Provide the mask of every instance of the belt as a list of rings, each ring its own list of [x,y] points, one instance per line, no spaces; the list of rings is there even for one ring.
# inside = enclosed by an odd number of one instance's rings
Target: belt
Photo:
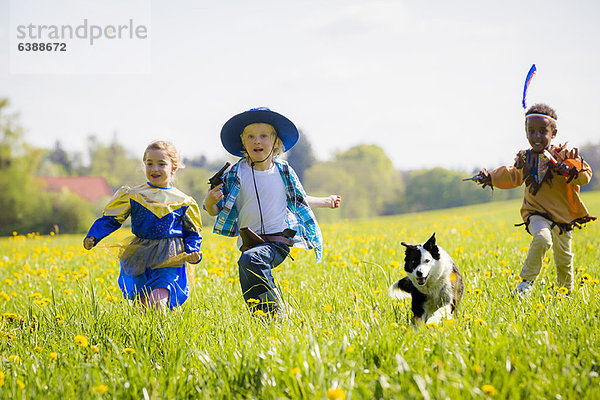
[[[293,240],[282,235],[274,234],[266,234],[264,235],[258,235],[266,242],[277,242],[285,244],[289,246],[293,246],[294,242]]]

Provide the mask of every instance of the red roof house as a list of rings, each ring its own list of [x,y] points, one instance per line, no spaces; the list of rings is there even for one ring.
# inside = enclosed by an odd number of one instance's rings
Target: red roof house
[[[104,177],[94,176],[71,176],[67,177],[40,177],[46,183],[46,190],[59,193],[65,189],[72,193],[73,193],[90,202],[95,202],[101,198],[108,196],[109,197],[113,195],[113,192]]]

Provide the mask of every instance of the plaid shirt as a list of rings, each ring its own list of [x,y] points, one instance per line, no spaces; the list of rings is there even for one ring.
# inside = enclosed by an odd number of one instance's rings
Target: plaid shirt
[[[314,249],[318,263],[321,259],[322,253],[322,234],[313,212],[307,203],[306,194],[296,174],[285,160],[272,159],[280,173],[286,188],[286,199],[287,207],[286,224],[290,229],[297,230],[294,238],[295,246],[307,249]],[[224,180],[223,191],[224,197],[217,205],[221,210],[217,217],[213,231],[218,234],[233,237],[238,235],[238,211],[236,205],[236,199],[241,189],[240,179],[238,175],[239,164],[247,160],[242,159],[229,170]]]

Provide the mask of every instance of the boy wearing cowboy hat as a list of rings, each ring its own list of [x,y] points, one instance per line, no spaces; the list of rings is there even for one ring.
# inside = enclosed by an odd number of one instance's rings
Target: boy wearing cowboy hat
[[[338,208],[341,196],[315,197],[307,196],[295,172],[285,160],[279,160],[276,156],[292,148],[298,140],[299,134],[295,125],[284,116],[266,108],[255,108],[234,116],[226,122],[221,131],[221,142],[228,152],[241,158],[227,173],[222,184],[210,190],[204,201],[204,207],[210,215],[217,216],[213,232],[226,236],[236,236],[247,227],[265,241],[251,248],[238,237],[238,246],[242,252],[238,261],[240,282],[244,298],[249,305],[256,304],[256,309],[271,315],[278,313],[280,302],[280,295],[273,278],[271,270],[284,261],[288,254],[291,246],[314,249],[318,263],[322,253],[322,234],[311,207],[321,207]]]

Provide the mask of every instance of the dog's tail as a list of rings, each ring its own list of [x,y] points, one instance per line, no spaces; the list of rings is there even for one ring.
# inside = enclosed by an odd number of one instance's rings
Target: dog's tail
[[[391,298],[395,298],[399,300],[407,299],[412,297],[410,293],[402,289],[404,281],[400,280],[392,284],[388,290],[388,293]]]

